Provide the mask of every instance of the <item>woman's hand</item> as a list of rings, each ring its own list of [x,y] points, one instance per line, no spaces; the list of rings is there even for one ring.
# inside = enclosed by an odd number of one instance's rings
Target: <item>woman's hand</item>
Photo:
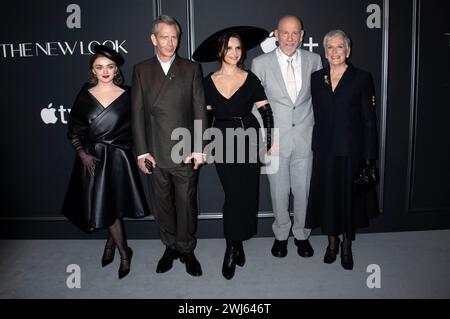
[[[268,154],[269,155],[274,156],[278,156],[279,154],[279,149],[277,145],[278,144],[273,143],[271,148],[269,149]]]
[[[95,170],[95,166],[99,159],[83,151],[82,151],[78,153],[78,154],[82,162],[83,168],[83,172],[86,177],[88,171],[91,176],[94,176]]]

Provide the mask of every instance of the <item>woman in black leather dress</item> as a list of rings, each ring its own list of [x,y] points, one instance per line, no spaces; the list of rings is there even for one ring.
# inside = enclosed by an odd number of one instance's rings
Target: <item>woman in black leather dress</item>
[[[77,154],[62,211],[68,219],[85,232],[90,232],[106,227],[109,233],[102,259],[102,267],[106,266],[114,260],[115,250],[119,250],[121,261],[118,274],[120,279],[129,274],[132,255],[132,250],[128,247],[121,219],[125,217],[138,218],[146,216],[150,213],[141,182],[135,156],[132,150],[132,139],[130,121],[130,93],[128,87],[122,86],[123,80],[119,67],[124,61],[121,55],[107,46],[97,45],[89,65],[89,82],[83,86],[74,103],[68,120],[68,137]]]

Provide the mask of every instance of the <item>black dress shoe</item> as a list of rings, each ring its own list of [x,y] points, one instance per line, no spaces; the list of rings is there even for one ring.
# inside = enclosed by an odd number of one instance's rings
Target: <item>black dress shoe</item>
[[[234,246],[227,246],[224,257],[222,269],[222,273],[224,277],[228,280],[229,280],[234,277],[237,260],[238,252],[238,247]]]
[[[351,248],[349,248],[349,251],[344,254],[344,250],[341,243],[341,255],[340,253],[341,259],[341,264],[344,269],[348,270],[352,270],[354,265],[354,263]]]
[[[304,240],[299,240],[295,239],[294,241],[297,248],[298,255],[299,255],[302,257],[312,257],[314,253],[314,251],[308,239]]]
[[[324,263],[330,264],[334,262],[336,259],[337,255],[339,252],[339,246],[340,240],[338,237],[336,241],[335,248],[333,249],[331,249],[329,245],[327,246],[325,255],[324,256]]]
[[[181,255],[180,260],[181,262],[185,264],[186,269],[187,273],[193,276],[200,276],[202,275],[202,271],[201,266],[199,262],[196,258],[193,252],[187,254]]]
[[[236,265],[243,267],[245,263],[246,260],[242,242],[239,242],[237,246],[237,252],[236,261]]]
[[[279,240],[275,239],[271,251],[272,255],[276,257],[280,257],[281,258],[286,256],[287,254],[287,248],[288,240]]]
[[[128,257],[125,258],[121,258],[121,264],[119,269],[118,274],[119,279],[121,279],[125,277],[125,276],[129,274],[131,267],[131,262],[133,254],[133,253],[132,249],[128,247]],[[126,262],[128,262],[128,267],[125,267]]]
[[[168,247],[166,247],[165,251],[158,263],[156,270],[157,273],[164,273],[171,269],[173,265],[173,261],[179,257],[179,256],[178,252]]]
[[[102,267],[104,267],[108,265],[113,262],[115,254],[116,246],[116,245],[111,246],[113,247],[109,247],[105,246],[101,262]]]

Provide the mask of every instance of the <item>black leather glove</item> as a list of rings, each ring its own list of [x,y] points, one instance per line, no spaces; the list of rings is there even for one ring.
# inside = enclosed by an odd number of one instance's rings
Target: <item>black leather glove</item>
[[[273,115],[270,104],[265,104],[257,109],[258,111],[261,115],[263,123],[263,125],[266,130],[266,137],[267,151],[271,150],[272,144],[272,129],[274,126],[274,122]]]
[[[207,110],[207,122],[208,128],[212,127],[214,117],[213,115],[213,111],[211,110]]]

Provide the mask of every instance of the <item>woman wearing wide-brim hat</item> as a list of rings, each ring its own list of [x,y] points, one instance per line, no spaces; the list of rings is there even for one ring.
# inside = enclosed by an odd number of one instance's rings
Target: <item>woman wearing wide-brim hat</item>
[[[132,147],[130,96],[130,88],[123,85],[123,77],[119,68],[124,62],[123,57],[111,48],[103,45],[96,45],[89,63],[88,83],[83,86],[72,107],[68,122],[68,137],[77,154],[62,210],[62,214],[82,230],[89,233],[107,227],[109,236],[105,246],[101,263],[103,267],[113,262],[117,247],[121,258],[118,274],[120,280],[130,272],[132,250],[128,247],[122,223],[122,217],[140,218],[150,214]]]
[[[226,240],[226,249],[223,262],[222,273],[226,279],[230,279],[234,276],[236,265],[245,266],[245,257],[242,241],[250,239],[256,234],[258,205],[259,183],[261,164],[258,158],[258,139],[260,126],[256,118],[251,112],[254,104],[262,116],[264,127],[269,129],[267,133],[265,150],[269,150],[271,146],[271,134],[270,130],[273,126],[272,112],[264,91],[259,79],[250,71],[245,69],[243,64],[246,56],[246,49],[250,49],[258,45],[268,36],[268,32],[262,29],[248,26],[236,26],[219,31],[207,38],[194,52],[193,57],[196,61],[203,62],[219,61],[220,68],[206,77],[204,83],[207,106],[213,116],[213,127],[219,129],[222,133],[222,153],[215,149],[214,161],[225,195],[223,211],[224,236]],[[227,140],[226,130],[235,130],[239,128],[254,132],[253,137],[246,140],[244,150],[239,154],[239,149],[235,143],[230,145]],[[230,151],[234,151],[234,156],[227,156]]]

